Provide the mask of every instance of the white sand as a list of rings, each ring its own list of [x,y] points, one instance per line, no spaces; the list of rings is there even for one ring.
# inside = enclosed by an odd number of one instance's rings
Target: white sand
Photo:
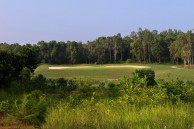
[[[47,67],[50,69],[65,69],[70,67]]]
[[[172,66],[170,67],[176,69],[178,67],[174,66]]]
[[[130,65],[124,65],[122,66],[106,66],[104,67],[108,67],[112,68],[110,67],[115,68],[116,67],[121,68],[125,67],[132,68],[152,68],[149,66],[144,66]]]
[[[49,69],[65,69],[74,68],[72,69],[76,68],[74,69],[79,68],[91,68],[93,66],[77,66],[75,67],[49,67]]]
[[[171,68],[176,69],[183,69],[176,66],[171,66]]]
[[[125,67],[130,68],[150,68],[150,66],[144,66],[130,65],[114,65],[116,66],[112,65],[114,66],[103,66],[101,67],[112,68],[122,68],[124,67],[127,68]],[[72,68],[70,69],[83,68],[92,68],[96,66],[77,66],[75,67],[50,67],[48,68],[52,70],[57,69],[67,69]],[[101,68],[100,66],[99,68]]]

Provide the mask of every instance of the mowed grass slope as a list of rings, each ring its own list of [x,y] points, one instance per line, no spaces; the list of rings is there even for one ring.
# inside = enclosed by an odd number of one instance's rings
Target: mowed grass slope
[[[127,67],[121,68],[123,67],[110,68],[104,67],[101,65],[41,65],[35,70],[35,74],[42,74],[48,78],[89,78],[99,80],[105,80],[109,79],[111,80],[118,79],[124,76],[130,76],[134,70],[135,69],[129,68],[125,68]],[[81,67],[83,66],[91,66],[93,67],[77,68],[59,69],[49,69],[49,67]]]
[[[179,78],[183,80],[194,80],[194,69],[190,69],[184,68],[181,66],[177,66],[174,68],[172,68],[172,65],[163,65],[153,64],[149,65],[131,64],[125,64],[97,65],[54,65],[42,64],[44,65],[40,65],[35,71],[35,74],[42,74],[48,78],[88,78],[98,80],[114,80],[122,78],[124,76],[130,77],[135,70],[141,68],[128,67],[126,67],[130,65],[135,66],[135,65],[140,66],[148,66],[155,71],[157,79],[161,78],[162,79],[166,79],[170,80],[174,79]],[[49,69],[49,67],[67,67],[69,68],[57,69]]]

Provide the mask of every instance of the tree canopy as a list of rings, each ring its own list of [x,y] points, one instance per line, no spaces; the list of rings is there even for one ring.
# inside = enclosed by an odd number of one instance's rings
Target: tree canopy
[[[128,36],[122,37],[120,33],[112,36],[104,37],[106,36],[99,37],[95,40],[85,43],[73,41],[62,42],[52,41],[47,42],[43,41],[39,41],[38,43],[33,45],[29,44],[24,45],[20,45],[17,43],[13,44],[3,43],[0,44],[0,51],[8,52],[9,54],[22,57],[19,63],[20,65],[28,67],[32,72],[38,62],[54,64],[80,64],[84,63],[89,64],[100,64],[115,63],[132,62],[147,63],[156,62],[160,63],[164,62],[181,63],[186,65],[184,66],[189,66],[193,64],[194,50],[194,35],[193,31],[184,32],[170,29],[165,31],[159,32],[156,30],[141,29],[141,27],[137,32],[133,31]]]

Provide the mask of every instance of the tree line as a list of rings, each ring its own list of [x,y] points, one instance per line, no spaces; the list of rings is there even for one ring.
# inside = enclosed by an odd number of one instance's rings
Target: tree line
[[[137,32],[134,31],[129,35],[122,37],[120,33],[116,35],[107,37],[104,36],[100,37],[93,41],[87,41],[87,43],[72,41],[63,42],[63,41],[58,42],[53,40],[48,42],[40,41],[36,44],[32,45],[31,44],[21,45],[17,43],[13,44],[1,43],[0,46],[0,51],[4,51],[18,55],[24,47],[29,48],[36,54],[36,58],[38,62],[54,64],[79,64],[83,63],[92,64],[104,64],[111,63],[109,64],[118,63],[130,62],[137,63],[152,63],[156,62],[159,63],[170,62],[179,64],[181,63],[190,67],[193,63],[194,51],[194,33],[190,30],[186,32],[183,32],[179,30],[173,30],[171,29],[160,32],[156,30],[152,30],[144,29],[144,30],[140,28]]]
[[[38,62],[34,47],[33,46],[29,44],[22,46],[18,44],[14,44],[10,45],[3,43],[5,44],[1,44],[0,51],[0,87],[4,87],[6,86],[13,81],[19,79],[20,77],[21,71],[26,68],[31,72],[33,73],[35,68],[37,67],[39,62]]]

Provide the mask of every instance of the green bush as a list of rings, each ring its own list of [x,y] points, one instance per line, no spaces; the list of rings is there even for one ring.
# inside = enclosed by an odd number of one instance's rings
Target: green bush
[[[10,108],[9,101],[7,100],[3,101],[1,101],[0,104],[0,116],[6,114],[8,112],[9,106]]]
[[[31,90],[44,90],[47,86],[47,81],[46,77],[45,77],[41,74],[38,75],[33,78],[32,77]]]
[[[124,62],[129,63],[135,63],[135,61],[131,59],[128,59]]]
[[[29,94],[25,95],[21,100],[16,100],[15,103],[13,113],[16,119],[21,122],[27,124],[36,125],[40,125],[45,120],[45,116],[47,104],[46,96],[39,91],[34,91]]]
[[[56,88],[62,91],[67,91],[68,89],[67,84],[67,80],[63,78],[60,78],[56,80]]]
[[[152,86],[156,84],[155,77],[155,72],[151,69],[142,69],[140,70],[136,70],[133,74],[135,77],[136,75],[140,77],[138,78],[145,78],[146,76],[147,86]]]
[[[132,85],[136,87],[147,87],[148,83],[147,82],[147,77],[146,76],[142,77],[141,77],[136,73],[134,73],[133,76],[132,81]]]
[[[181,100],[183,101],[190,102],[194,102],[194,86],[192,85],[190,85],[181,80],[177,79],[178,80],[173,80],[165,83],[163,87],[165,90],[166,88],[167,95],[168,95],[170,100],[174,102]]]
[[[71,79],[67,81],[67,91],[71,91],[76,90],[78,86],[77,85],[76,81],[72,79]]]
[[[112,82],[110,82],[106,85],[108,85],[108,91],[109,97],[118,97],[120,94],[120,90],[118,86],[114,83]]]
[[[95,88],[90,85],[84,85],[86,86],[82,86],[80,89],[80,91],[83,97],[91,97],[93,93],[95,90]]]
[[[43,90],[47,93],[54,93],[56,91],[54,90],[58,90],[57,89],[56,85],[55,80],[51,79],[47,79],[47,88]]]
[[[26,84],[30,81],[31,77],[31,73],[30,69],[29,69],[26,67],[24,67],[20,73],[19,77],[23,84],[24,83]]]
[[[8,86],[8,85],[13,79],[14,68],[9,64],[4,63],[6,62],[1,62],[0,60],[0,88],[3,87],[3,88]]]
[[[67,100],[69,106],[74,107],[80,105],[82,101],[82,97],[78,94],[73,94],[69,96]]]

